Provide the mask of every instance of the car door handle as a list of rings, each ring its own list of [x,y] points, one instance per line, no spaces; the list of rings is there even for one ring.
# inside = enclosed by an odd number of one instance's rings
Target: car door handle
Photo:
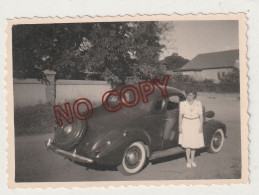
[[[171,119],[162,119],[166,121],[171,121]]]

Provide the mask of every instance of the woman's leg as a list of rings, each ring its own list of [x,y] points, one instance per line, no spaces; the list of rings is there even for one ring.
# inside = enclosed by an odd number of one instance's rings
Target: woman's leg
[[[194,162],[194,159],[196,150],[195,149],[191,149],[191,161]]]
[[[191,168],[191,163],[190,159],[191,149],[190,148],[186,148],[186,153],[187,163],[186,164],[187,168]]]
[[[186,156],[187,162],[190,162],[191,157],[190,159],[191,155],[191,149],[190,148],[186,148]]]
[[[195,154],[196,150],[194,149],[192,149],[191,152],[191,165],[194,167],[196,167],[196,163],[194,161]]]

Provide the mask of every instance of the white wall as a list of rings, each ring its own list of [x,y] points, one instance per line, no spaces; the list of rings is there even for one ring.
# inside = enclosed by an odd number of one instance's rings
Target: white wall
[[[194,80],[198,81],[202,81],[201,72],[202,71],[183,71],[182,74],[185,75],[192,77]]]
[[[42,82],[37,80],[38,79],[29,79],[23,80],[15,79],[13,80],[14,100],[14,105],[15,107],[20,106],[18,107],[34,105],[47,102],[46,101],[46,89],[45,91],[46,85],[42,84]]]
[[[219,69],[210,69],[199,71],[182,71],[183,75],[187,75],[192,77],[193,78],[197,81],[202,81],[206,79],[212,80],[216,83],[220,82],[219,81],[218,77],[218,73],[220,73],[220,74],[224,72],[226,73],[231,71],[233,69],[229,68],[223,68]]]
[[[111,89],[111,86],[105,81],[101,81],[79,80],[56,80],[56,104],[65,102],[66,101],[78,99],[83,97],[89,99],[92,103],[97,104],[101,103],[102,99],[102,95],[107,91]],[[46,91],[46,85],[40,81],[36,79],[27,79],[23,80],[15,79],[13,80],[14,98],[14,106],[17,107],[32,106],[38,104],[47,102]]]
[[[223,72],[227,73],[233,69],[229,68],[223,68],[221,69],[210,69],[201,71],[201,74],[202,80],[209,79],[214,80],[215,83],[218,83],[219,82],[218,75],[218,74],[222,74]]]
[[[56,81],[56,103],[62,103],[68,100],[78,99],[83,97],[88,99],[93,103],[101,103],[102,99],[102,95],[107,91],[111,89],[111,86],[105,81],[97,81],[77,80],[60,80]]]

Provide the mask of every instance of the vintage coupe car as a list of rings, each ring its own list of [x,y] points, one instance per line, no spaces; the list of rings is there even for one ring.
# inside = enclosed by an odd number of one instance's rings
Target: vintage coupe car
[[[55,135],[53,140],[49,139],[46,143],[47,148],[75,163],[87,166],[91,164],[97,165],[103,167],[116,167],[122,174],[127,175],[135,174],[141,171],[145,166],[150,161],[184,152],[184,150],[178,143],[178,117],[179,101],[185,101],[185,94],[181,91],[171,87],[167,87],[168,97],[163,99],[160,91],[156,87],[152,95],[149,95],[149,103],[140,103],[135,107],[128,108],[124,107],[117,112],[107,112],[102,105],[94,108],[92,117],[87,120],[77,120],[72,124],[65,124],[60,128],[55,128]],[[226,126],[222,122],[212,119],[205,119],[214,117],[214,111],[205,112],[204,108],[204,132],[205,149],[212,153],[216,153],[220,151],[223,145],[226,134]],[[109,100],[111,104],[119,100],[112,98]],[[170,112],[171,119],[168,118],[168,112]],[[166,124],[170,121],[170,125]]]

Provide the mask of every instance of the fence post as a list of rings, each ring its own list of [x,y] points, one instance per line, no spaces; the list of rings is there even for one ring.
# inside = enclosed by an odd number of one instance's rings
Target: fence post
[[[50,82],[46,84],[46,100],[47,102],[52,104],[53,105],[55,104],[56,92],[55,78],[56,72],[54,71],[48,70],[48,69],[44,71],[45,76],[46,74],[46,79]]]

